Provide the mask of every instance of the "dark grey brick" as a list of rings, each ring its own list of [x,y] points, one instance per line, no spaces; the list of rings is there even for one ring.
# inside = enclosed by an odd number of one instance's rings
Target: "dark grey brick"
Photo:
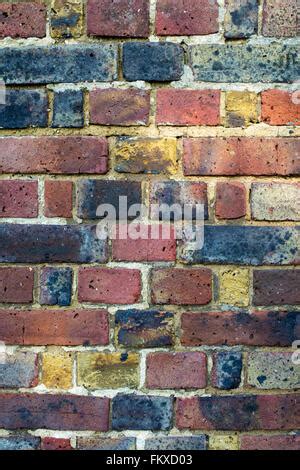
[[[0,104],[0,127],[8,129],[18,129],[36,126],[37,127],[46,127],[48,119],[48,102],[46,90],[42,89],[37,90],[21,89],[6,89],[5,94],[5,104]]]
[[[27,352],[17,352],[15,355],[6,354],[5,358],[5,362],[0,361],[0,388],[15,388],[24,387],[28,388],[34,385],[37,380],[38,376],[37,359],[37,355],[33,353]]]
[[[83,104],[83,94],[82,90],[65,90],[63,91],[55,91],[54,95],[53,110],[53,114],[52,127],[83,127],[84,123]]]
[[[28,436],[8,436],[6,437],[0,437],[0,450],[9,451],[18,450],[35,450],[40,448],[40,441],[41,441],[40,437]]]
[[[252,35],[257,33],[258,23],[258,8],[259,4],[258,0],[226,0],[226,9],[224,25],[225,33],[225,38],[232,39],[238,39],[247,38]]]
[[[177,436],[171,437],[166,437],[164,436],[146,439],[145,444],[145,449],[148,450],[206,450],[207,439],[205,435],[199,435],[195,436],[187,436],[181,437]]]
[[[139,80],[152,81],[166,81],[179,80],[183,72],[183,64],[184,56],[182,47],[180,45],[172,43],[129,42],[123,45],[123,71],[125,79],[131,81]]]
[[[73,272],[71,268],[52,268],[47,267],[42,270],[40,284],[41,284],[40,301],[41,305],[52,305],[67,306],[71,304],[72,288],[72,276]]]
[[[214,353],[213,358],[212,381],[212,385],[217,388],[226,390],[238,388],[240,384],[241,380],[242,362],[242,353],[238,351],[222,351]]]

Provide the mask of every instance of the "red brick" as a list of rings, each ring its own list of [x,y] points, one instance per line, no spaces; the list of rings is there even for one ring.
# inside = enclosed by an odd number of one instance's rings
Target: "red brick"
[[[150,109],[150,92],[136,89],[115,89],[97,89],[90,92],[90,121],[92,124],[111,125],[126,125],[124,126],[135,125],[148,124]]]
[[[0,302],[5,303],[31,303],[33,299],[34,271],[32,268],[24,268],[4,267],[0,269]]]
[[[241,444],[240,449],[243,450],[285,450],[283,451],[292,450],[300,450],[300,435],[292,434],[294,435],[241,435]]]
[[[143,225],[138,228],[143,237],[147,239],[131,239],[128,235],[126,239],[116,239],[112,240],[112,256],[114,260],[121,261],[144,261],[148,262],[163,261],[176,261],[176,239],[173,228],[170,224],[170,234],[167,226],[165,230],[161,224],[159,225]],[[125,228],[124,234],[129,232]],[[156,229],[158,231],[156,237]]]
[[[170,89],[161,89],[157,91],[157,99],[156,124],[186,125],[207,125],[214,126],[220,124],[220,92],[213,90],[192,90]]]
[[[49,180],[45,182],[45,207],[44,212],[46,217],[57,217],[72,218],[72,193],[73,185],[72,181],[53,181]]]
[[[299,337],[300,331],[300,314],[296,312],[284,312],[261,311],[252,313],[240,312],[217,312],[185,313],[182,315],[181,326],[182,331],[181,342],[183,346],[220,345],[237,345],[262,346],[289,346]]]
[[[205,35],[218,32],[218,5],[216,0],[203,0],[199,1],[187,0],[158,0],[156,18],[156,31],[158,35]]]
[[[2,309],[0,312],[0,340],[8,344],[33,345],[64,345],[68,346],[83,345],[108,345],[109,337],[108,313],[104,310],[97,309],[51,310],[33,310],[27,311]]]
[[[242,431],[255,430],[283,430],[298,429],[300,422],[300,394],[291,394],[287,395],[245,395],[179,398],[176,403],[176,425],[179,429],[228,430],[238,430]]]
[[[38,216],[38,181],[3,180],[1,180],[0,183],[0,218],[11,217],[30,218],[34,218]]]
[[[80,136],[56,137],[51,136],[35,137],[25,136],[23,137],[6,137],[0,138],[0,173],[42,173],[65,174],[92,173],[102,174],[107,172],[107,162],[108,148],[106,139],[97,137],[86,136],[82,137]]]
[[[140,271],[136,269],[116,268],[80,268],[78,276],[78,301],[85,302],[83,301],[112,304],[132,304],[139,301],[141,293],[141,275]]]
[[[109,398],[101,398],[88,396],[68,395],[34,394],[8,394],[0,394],[0,424],[2,428],[9,429],[40,429],[67,430],[82,430],[107,431],[109,424]]]
[[[219,182],[216,186],[216,195],[215,212],[217,217],[223,219],[235,219],[240,218],[246,215],[246,191],[245,187],[242,183],[234,182],[230,183],[224,182]]]
[[[8,37],[17,38],[39,37],[40,38],[45,37],[46,33],[46,7],[39,2],[24,2],[20,3],[14,2],[6,2],[0,4],[0,38]]]
[[[136,37],[147,37],[149,32],[149,0],[118,0],[117,2],[113,2],[110,0],[88,0],[87,9],[87,26],[88,34],[98,36]]]
[[[300,170],[299,152],[300,148],[300,141],[296,138],[241,138],[232,137],[228,138],[198,138],[184,139],[184,148],[183,163],[185,175],[294,175],[299,174]]]
[[[46,438],[42,438],[41,449],[44,450],[51,450],[55,451],[60,450],[72,450],[72,445],[71,447],[70,439],[61,438],[45,437]]]
[[[270,269],[266,270],[254,270],[253,275],[253,301],[254,305],[283,305],[288,304],[293,305],[300,304],[300,292],[299,288],[300,284],[300,270],[281,270]]]
[[[158,269],[152,271],[151,282],[151,289],[152,303],[156,304],[195,305],[200,305],[210,303],[212,296],[211,279],[212,275],[210,269],[192,269],[170,268],[168,269]]]
[[[271,125],[300,125],[300,114],[299,91],[294,93],[282,90],[266,90],[261,93],[261,120]]]
[[[152,353],[147,355],[146,372],[146,385],[148,388],[161,389],[178,389],[205,388],[206,384],[206,355],[201,352],[181,352],[177,353]]]

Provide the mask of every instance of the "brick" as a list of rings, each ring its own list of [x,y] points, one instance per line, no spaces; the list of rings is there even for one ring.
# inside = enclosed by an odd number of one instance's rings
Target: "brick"
[[[71,447],[70,439],[63,438],[45,437],[43,439],[42,437],[41,449],[44,450],[51,451],[59,451],[72,450],[72,445]]]
[[[202,450],[206,450],[206,435],[198,435],[196,436],[183,436],[163,437],[165,436],[150,438],[145,439],[145,450],[193,450],[197,451]]]
[[[134,225],[129,225],[122,228],[117,227],[117,238],[112,240],[112,256],[113,260],[120,261],[145,262],[168,261],[176,261],[176,236],[172,226],[156,225],[143,225],[134,223]],[[135,236],[131,236],[133,232]]]
[[[186,313],[182,314],[181,327],[182,329],[181,342],[183,346],[221,345],[274,346],[290,346],[299,337],[300,329],[300,317],[299,312],[294,311],[284,312],[261,311],[252,313],[240,312],[216,312]]]
[[[228,127],[246,127],[254,123],[258,123],[258,97],[255,92],[241,91],[232,91],[226,92],[225,99],[225,111],[226,109],[225,125]]]
[[[272,89],[270,90],[266,90],[261,93],[261,120],[270,125],[300,125],[300,104],[299,100],[295,99],[295,93],[282,90]]]
[[[173,402],[172,398],[156,396],[141,396],[133,394],[129,395],[123,395],[119,394],[112,399],[112,430],[121,430],[125,429],[130,430],[149,430],[156,431],[160,430],[165,431],[170,429],[172,425],[172,416]]]
[[[48,117],[48,100],[46,90],[42,89],[31,90],[23,89],[5,89],[5,104],[0,106],[0,128],[9,129],[17,129],[33,127],[47,127]]]
[[[0,218],[12,217],[29,218],[34,218],[38,216],[38,181],[10,180],[0,180]]]
[[[46,7],[40,3],[34,2],[24,2],[20,3],[14,2],[5,2],[0,4],[0,38],[10,37],[15,38],[22,38],[37,37],[41,38],[46,36]]]
[[[296,429],[299,424],[299,415],[297,416],[300,404],[300,395],[294,394],[288,395],[246,395],[179,398],[176,402],[176,424],[179,429],[228,430],[248,431],[251,430],[283,430]]]
[[[203,263],[226,264],[253,265],[286,265],[299,263],[299,230],[297,226],[293,227],[265,226],[227,226],[223,225],[215,226],[210,226],[206,225],[204,228],[204,243],[203,248],[199,250],[195,249],[195,244],[189,245],[188,241],[183,249],[182,259],[187,263]]]
[[[72,218],[72,201],[73,185],[72,181],[56,180],[46,180],[44,184],[45,196],[45,202],[44,213],[46,217],[55,217]]]
[[[184,153],[183,157],[184,173],[186,176],[193,175],[211,175],[218,176],[252,175],[263,176],[280,175],[284,176],[291,175],[296,175],[300,173],[299,153],[300,145],[296,138],[243,138],[230,137],[228,138],[202,138],[184,139]]]
[[[238,450],[239,448],[239,437],[236,435],[212,435],[210,436],[209,437],[209,450]]]
[[[300,220],[300,184],[274,183],[253,183],[251,187],[251,208],[252,218],[258,220],[266,220],[270,221],[281,220]]]
[[[157,92],[157,100],[156,121],[157,125],[166,124],[183,126],[188,125],[204,125],[215,126],[220,124],[220,92],[216,90],[192,90],[170,89],[159,89]]]
[[[0,75],[6,84],[34,84],[63,83],[74,83],[88,81],[110,81],[116,79],[117,63],[117,46],[108,44],[86,45],[76,44],[68,45],[28,46],[24,47],[7,47],[1,48],[0,55]]]
[[[192,218],[195,219],[197,214],[196,205],[203,205],[203,217],[208,220],[208,218],[207,184],[202,182],[186,181],[157,181],[151,182],[150,191],[150,202],[152,206],[151,209],[151,218],[169,221],[174,219],[188,218],[189,214],[186,215],[184,211],[184,205],[192,206]],[[182,213],[182,218],[179,212],[177,217],[170,211],[170,207],[175,204],[180,206]],[[161,206],[158,213],[154,205],[162,206],[166,205],[165,209]]]
[[[4,137],[0,138],[0,173],[42,173],[65,174],[92,173],[102,174],[107,172],[107,165],[108,151],[106,139],[91,136],[85,137],[76,136],[60,137],[49,136],[37,137],[26,136],[22,137]]]
[[[62,91],[54,91],[53,110],[52,127],[57,128],[63,127],[76,128],[84,127],[83,97],[83,93],[82,90],[66,90]]]
[[[215,213],[217,218],[224,219],[237,219],[246,216],[246,190],[244,184],[237,182],[217,182],[216,187],[216,192]]]
[[[50,19],[50,31],[51,37],[56,38],[62,38],[66,39],[71,38],[76,38],[81,36],[83,27],[83,4],[82,0],[51,0]]]
[[[107,261],[107,241],[98,239],[95,226],[87,225],[82,226],[78,225],[52,225],[0,224],[0,262],[27,263],[39,263],[72,262],[76,263],[103,262]]]
[[[157,304],[190,305],[200,305],[209,303],[212,297],[211,276],[211,270],[205,268],[199,269],[165,268],[167,269],[157,269],[152,271],[151,282],[151,291],[152,303]]]
[[[253,275],[253,301],[254,305],[273,305],[296,304],[300,304],[300,294],[299,290],[300,280],[300,270],[279,270],[269,269],[267,270],[254,270]]]
[[[40,448],[40,437],[28,436],[20,435],[22,436],[12,436],[0,437],[0,451],[17,451],[32,450],[36,450]]]
[[[77,449],[84,450],[136,450],[136,442],[135,438],[131,437],[118,437],[114,438],[110,437],[77,437]]]
[[[150,105],[150,93],[151,92],[133,88],[127,89],[120,89],[112,88],[110,89],[98,89],[91,91],[89,95],[90,103],[90,120],[91,124],[130,126],[131,125],[147,125],[149,121]]]
[[[72,282],[73,272],[71,268],[51,268],[47,267],[42,269],[40,276],[40,301],[41,305],[52,305],[67,306],[71,304],[72,294]]]
[[[155,310],[146,310],[128,309],[126,310],[118,310],[115,315],[116,337],[118,344],[131,348],[150,348],[170,346],[174,345],[174,338],[173,340],[174,330],[173,313],[169,312],[163,312]]]
[[[123,37],[147,37],[149,34],[149,0],[120,0],[117,2],[111,2],[111,0],[88,0],[87,9],[87,24],[88,34],[96,36]]]
[[[71,352],[67,352],[61,349],[51,349],[42,354],[42,382],[47,388],[52,389],[68,389],[72,387],[73,354]]]
[[[66,311],[54,310],[15,310],[1,309],[0,312],[0,340],[7,344],[32,345],[40,346],[55,345],[73,346],[80,345],[107,345],[109,341],[109,332],[108,315],[105,310],[95,309],[75,309]]]
[[[34,276],[34,270],[31,268],[0,267],[0,302],[7,303],[31,303],[33,300]]]
[[[0,387],[10,389],[23,387],[24,388],[28,388],[36,386],[38,382],[38,367],[37,354],[29,352],[17,352],[13,354],[6,354],[4,362],[1,358],[0,367]]]
[[[258,27],[258,9],[259,5],[257,0],[226,0],[225,5],[225,13],[224,28],[225,30],[224,34],[226,39],[241,39],[248,38],[257,33]]]
[[[89,396],[68,395],[32,394],[11,394],[7,393],[0,396],[0,424],[2,428],[9,429],[41,429],[64,430],[78,430],[107,431],[109,418],[109,399]]]
[[[213,365],[211,375],[211,382],[213,386],[217,388],[226,390],[235,389],[239,387],[241,382],[242,362],[242,353],[237,351],[220,351],[213,354]]]
[[[80,268],[78,275],[78,300],[81,302],[88,302],[114,304],[132,304],[137,302],[140,300],[141,292],[141,275],[140,271],[136,269],[118,268],[95,268]]]
[[[219,302],[224,304],[237,306],[244,307],[249,305],[249,270],[243,268],[231,269],[222,269],[219,273],[218,281],[219,291]]]
[[[127,197],[127,208],[135,204],[141,204],[142,200],[141,182],[130,181],[95,180],[89,179],[87,180],[82,180],[77,183],[77,199],[78,203],[77,212],[78,216],[83,219],[95,219],[101,215],[97,216],[97,207],[103,204],[110,204],[115,208],[117,220],[127,218],[126,214],[122,215],[121,210],[120,197]],[[132,218],[129,215],[128,218]]]
[[[220,82],[255,83],[257,82],[270,83],[292,82],[296,80],[298,75],[297,54],[297,46],[275,43],[264,45],[251,45],[246,44],[236,44],[214,45],[202,44],[190,46],[190,61],[194,74],[196,80],[207,82]]]
[[[300,450],[300,435],[296,434],[284,435],[262,435],[241,435],[241,450],[282,450],[286,451],[291,450]]]
[[[183,73],[183,67],[184,55],[182,47],[178,44],[166,42],[148,42],[144,43],[140,42],[128,42],[123,45],[123,70],[124,78],[129,81],[143,80],[153,82],[160,82],[180,80]]]
[[[152,389],[200,389],[206,387],[206,355],[201,352],[189,352],[167,353],[151,353],[147,355],[146,364],[146,387]]]
[[[177,142],[175,138],[164,138],[160,139],[156,138],[119,138],[116,143],[112,148],[110,153],[111,157],[115,159],[115,170],[120,173],[134,173],[157,174],[174,174],[177,170]]]
[[[298,26],[297,19],[297,14],[299,5],[297,4],[297,0],[265,0],[263,7],[263,16],[262,33],[264,36],[279,37],[293,37],[298,35],[297,27]]]
[[[168,35],[172,36],[181,35],[185,36],[190,35],[205,35],[215,33],[219,31],[218,20],[218,4],[216,0],[203,0],[196,2],[189,0],[158,0],[156,14],[156,33],[159,35]]]
[[[134,353],[122,353],[116,352],[110,353],[85,352],[77,354],[78,385],[83,386],[88,389],[134,388],[138,388],[139,382],[138,378],[139,360],[139,356]]]
[[[267,352],[253,351],[248,354],[247,383],[251,386],[260,389],[295,389],[300,388],[299,370],[299,366],[298,366],[292,362],[292,352]]]

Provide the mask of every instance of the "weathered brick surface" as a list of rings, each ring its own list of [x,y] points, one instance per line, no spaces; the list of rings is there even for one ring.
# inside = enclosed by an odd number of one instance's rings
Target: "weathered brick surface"
[[[217,217],[223,219],[233,219],[240,218],[246,215],[246,191],[245,186],[241,183],[217,183],[216,188],[216,195],[215,212]]]
[[[59,451],[72,450],[72,447],[69,439],[62,438],[44,437],[42,440],[41,445],[41,449],[44,450]]]
[[[7,89],[5,92],[5,105],[0,105],[0,128],[13,129],[18,129],[32,127],[47,127],[48,115],[48,101],[46,91],[43,89],[30,90],[22,89]]]
[[[222,389],[228,390],[238,388],[241,382],[242,362],[242,356],[241,352],[235,351],[221,351],[213,354],[213,366],[211,374],[211,382],[213,386]]]
[[[229,269],[225,268],[220,270],[217,282],[218,286],[219,302],[223,304],[239,306],[240,307],[244,307],[248,306],[249,302],[249,270],[246,268],[237,268]]]
[[[0,437],[0,450],[7,451],[15,451],[34,450],[38,450],[40,447],[40,438],[28,435],[25,436],[22,435],[18,436],[12,436]]]
[[[31,268],[24,268],[0,267],[0,303],[31,303],[33,300],[34,276],[34,270]]]
[[[145,450],[196,450],[194,451],[202,450],[206,450],[206,440],[207,440],[205,435],[199,435],[195,436],[189,436],[163,437],[150,438],[146,439],[145,444]]]
[[[68,389],[72,387],[72,379],[73,357],[72,353],[61,350],[54,349],[42,354],[42,374],[41,381],[47,388],[54,389]]]
[[[150,109],[150,92],[132,88],[126,90],[110,88],[112,89],[98,89],[91,91],[89,96],[90,102],[90,121],[92,124],[111,125],[144,125],[148,124]]]
[[[106,437],[81,437],[77,439],[77,449],[84,450],[121,450],[119,451],[128,450],[136,450],[136,442],[135,438],[129,437],[120,437],[116,438]]]
[[[286,451],[291,450],[300,450],[300,436],[297,434],[281,435],[283,434],[273,435],[241,435],[241,450],[282,450]]]
[[[181,352],[179,353],[152,353],[147,355],[146,368],[146,386],[151,389],[182,389],[205,388],[206,384],[206,355],[201,352]]]
[[[293,37],[299,34],[297,19],[297,15],[298,9],[297,0],[265,0],[263,7],[263,22],[262,33],[264,36],[279,37]]]
[[[66,90],[62,91],[56,91],[54,94],[53,110],[52,127],[68,127],[72,128],[83,127],[84,122],[83,107],[83,94],[81,90]]]
[[[300,125],[300,103],[295,93],[276,89],[267,90],[261,93],[261,116],[263,121],[271,125]]]
[[[64,174],[93,173],[102,174],[107,172],[107,156],[108,152],[106,139],[94,137],[81,137],[77,136],[63,137],[29,137],[6,137],[0,138],[0,173],[45,173]]]
[[[46,217],[57,217],[72,218],[72,202],[73,183],[70,181],[46,180],[44,186],[45,196],[45,200],[44,213]]]
[[[300,304],[300,293],[298,288],[300,281],[300,270],[273,270],[254,270],[253,275],[253,303],[256,305],[267,305]]]
[[[28,218],[35,218],[38,214],[38,184],[36,181],[14,180],[0,180],[0,218],[9,218],[13,217]]]
[[[228,127],[246,127],[254,123],[258,123],[258,96],[255,92],[241,91],[230,91],[226,92],[225,101],[225,112],[226,110],[225,125]]]
[[[259,6],[257,0],[225,0],[225,22],[224,26],[225,32],[225,38],[230,39],[242,39],[251,37],[251,35],[256,34],[258,29],[258,8]]]
[[[251,207],[252,217],[257,220],[266,220],[270,221],[277,220],[300,220],[300,184],[272,183],[253,183],[251,187]]]
[[[10,37],[13,38],[23,38],[36,37],[41,38],[46,35],[46,7],[40,2],[31,2],[3,2],[0,6],[0,38]]]
[[[50,33],[53,38],[61,38],[66,39],[71,38],[75,38],[80,36],[82,32],[83,22],[83,4],[82,0],[51,0],[50,21]]]
[[[73,273],[71,268],[43,268],[40,275],[40,282],[41,286],[40,293],[40,303],[43,305],[52,305],[67,306],[71,304],[72,290],[72,277]]]
[[[292,352],[262,352],[256,351],[248,354],[248,383],[249,385],[259,389],[295,389],[300,388],[299,365],[293,363],[292,358]]]
[[[10,389],[22,387],[27,388],[34,387],[38,381],[38,361],[37,354],[29,352],[18,352],[15,354],[7,354],[5,357],[5,361],[1,360],[0,365],[0,387]]]

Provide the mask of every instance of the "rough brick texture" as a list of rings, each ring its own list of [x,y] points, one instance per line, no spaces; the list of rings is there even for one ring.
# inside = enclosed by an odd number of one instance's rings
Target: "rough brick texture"
[[[44,213],[46,217],[61,217],[68,218],[72,217],[72,198],[73,184],[71,181],[45,180],[45,204]]]
[[[20,268],[2,267],[0,270],[0,302],[5,303],[31,303],[33,300],[34,274],[34,270],[31,268]]]
[[[300,294],[298,289],[300,281],[300,270],[273,270],[255,270],[253,274],[253,303],[256,305],[272,305],[295,304],[300,304]]]
[[[0,218],[35,218],[38,214],[38,184],[36,181],[14,180],[2,180],[0,183]]]
[[[34,37],[43,38],[46,34],[46,7],[40,2],[3,2],[0,6],[0,38],[10,37],[13,38],[25,38]]]
[[[14,89],[6,89],[5,94],[5,106],[1,105],[0,112],[0,127],[10,129],[19,129],[33,127],[47,127],[48,115],[48,101],[46,91],[42,89],[38,90]]]

